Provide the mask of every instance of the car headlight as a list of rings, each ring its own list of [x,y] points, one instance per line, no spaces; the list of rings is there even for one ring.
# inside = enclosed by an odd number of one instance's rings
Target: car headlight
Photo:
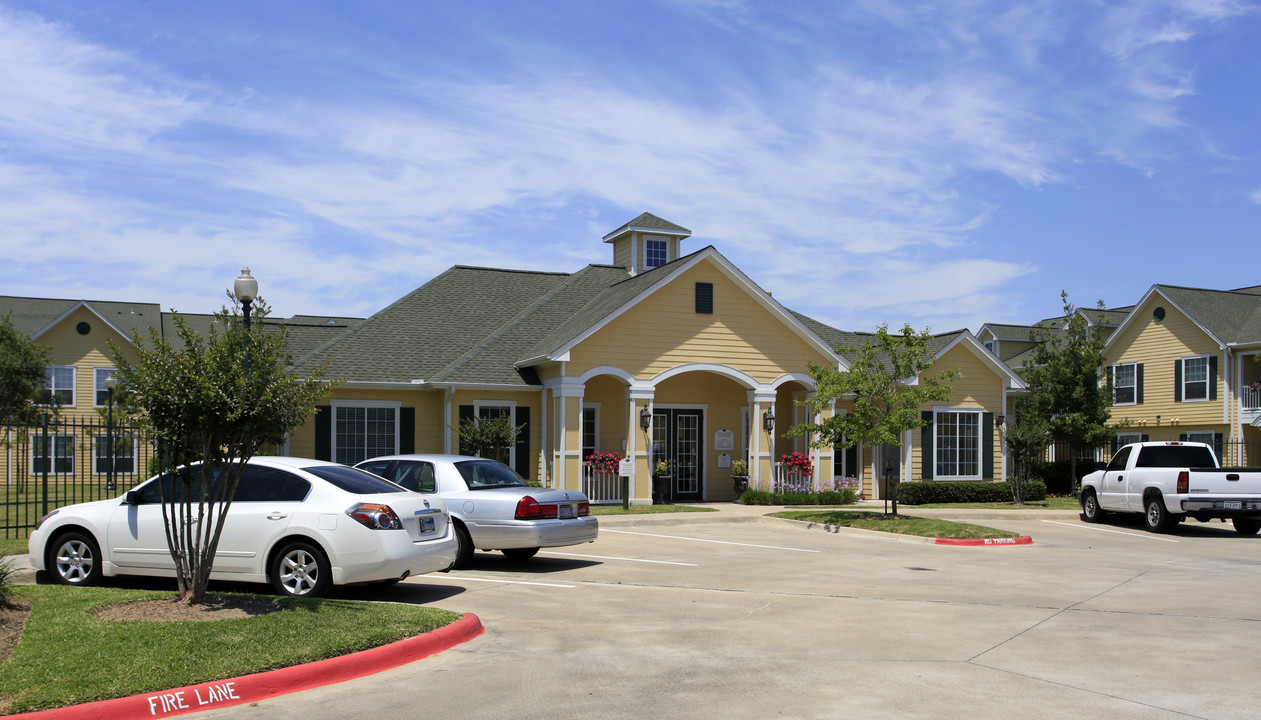
[[[59,512],[59,509],[54,509],[42,517],[36,524],[35,529],[39,529],[44,523],[52,517]]]

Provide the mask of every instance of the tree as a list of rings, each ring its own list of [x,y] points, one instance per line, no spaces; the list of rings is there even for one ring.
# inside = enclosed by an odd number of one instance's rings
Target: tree
[[[1015,479],[1012,485],[1013,501],[1018,504],[1024,504],[1030,468],[1038,459],[1045,450],[1051,439],[1048,424],[1044,418],[1032,411],[1029,398],[1023,397],[1016,401],[1014,417],[1007,418],[1002,429],[1006,446],[1015,466],[1016,472]]]
[[[46,369],[50,349],[39,344],[13,326],[10,314],[6,314],[0,321],[0,422],[7,421],[22,423],[34,423],[36,411],[35,404],[40,398],[46,379]]]
[[[1116,431],[1108,424],[1113,400],[1108,388],[1100,381],[1105,357],[1104,352],[1106,338],[1099,324],[1093,325],[1068,300],[1067,291],[1062,291],[1061,296],[1066,323],[1062,331],[1043,325],[1037,326],[1031,333],[1031,338],[1037,342],[1024,369],[1024,375],[1030,391],[1028,411],[1046,424],[1052,440],[1068,444],[1072,493],[1077,493],[1076,459],[1079,449],[1096,448],[1106,443]]]
[[[471,417],[465,418],[457,425],[452,427],[458,432],[460,452],[495,459],[507,464],[508,453],[517,441],[518,435],[525,427],[525,423],[514,427],[508,414],[492,418],[481,418]]]
[[[144,413],[141,420],[158,444],[159,471],[170,480],[159,484],[168,547],[175,563],[180,602],[199,604],[204,596],[222,529],[245,462],[266,446],[279,444],[313,415],[316,404],[328,395],[334,383],[323,383],[324,367],[301,380],[287,370],[287,332],[282,324],[276,332],[265,331],[261,321],[270,311],[262,301],[254,302],[253,327],[246,332],[238,304],[233,297],[233,307],[220,310],[204,337],[191,329],[182,317],[175,316],[179,349],[166,341],[153,329],[147,342],[137,342],[135,364],[130,363],[117,346],[112,346],[118,377]]]
[[[838,348],[837,352],[850,361],[849,370],[840,371],[813,363],[808,364],[810,376],[816,381],[816,393],[807,403],[818,413],[832,405],[834,400],[853,398],[853,411],[826,418],[821,423],[797,425],[788,432],[789,437],[812,432],[811,446],[821,448],[840,446],[851,448],[860,442],[901,446],[905,432],[922,426],[921,407],[928,403],[946,401],[951,395],[956,370],[946,370],[934,377],[920,377],[934,362],[929,329],[917,332],[906,324],[899,334],[890,334],[886,325],[882,325],[871,338],[860,345]],[[897,516],[897,501],[894,493],[892,514]],[[912,384],[907,381],[917,378],[919,382]]]

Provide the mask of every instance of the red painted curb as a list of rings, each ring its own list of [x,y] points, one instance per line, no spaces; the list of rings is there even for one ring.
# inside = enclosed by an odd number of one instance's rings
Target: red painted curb
[[[972,539],[953,539],[937,538],[934,543],[940,545],[963,546],[996,546],[1029,545],[1034,543],[1030,536],[1022,536],[1015,538],[994,538]]]
[[[477,615],[469,613],[454,623],[425,634],[368,650],[305,664],[224,680],[199,684],[157,693],[139,695],[9,716],[42,720],[130,720],[144,718],[164,718],[199,711],[247,703],[365,676],[422,659],[475,638],[485,631]]]

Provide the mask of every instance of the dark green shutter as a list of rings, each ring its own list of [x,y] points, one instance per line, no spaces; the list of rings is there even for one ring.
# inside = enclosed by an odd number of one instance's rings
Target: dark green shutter
[[[1136,370],[1135,374],[1136,378],[1136,404],[1143,404],[1144,400],[1143,388],[1144,374],[1144,367],[1142,363],[1138,363],[1136,366]]]
[[[1174,377],[1174,396],[1175,402],[1182,402],[1182,359],[1175,360]]]
[[[316,406],[314,422],[315,433],[314,444],[315,460],[332,461],[332,417],[331,406]]]
[[[399,454],[408,454],[415,453],[415,408],[405,407],[400,408],[399,435],[400,439]]]
[[[1115,370],[1115,366],[1110,366],[1107,368],[1106,381],[1106,388],[1109,396],[1112,400],[1112,404],[1116,404],[1116,400],[1114,386]]]
[[[933,448],[934,444],[933,411],[922,411],[921,416],[923,423],[921,430],[921,475],[923,479],[928,480],[934,478],[935,461]]]
[[[994,414],[991,412],[986,412],[982,414],[982,432],[983,440],[982,444],[983,460],[983,479],[993,479],[995,471],[994,458]]]
[[[1115,455],[1119,449],[1120,445],[1119,438],[1118,436],[1114,435],[1111,440],[1111,455]]]
[[[1186,433],[1182,433],[1180,434],[1179,435],[1179,441],[1184,442],[1186,442],[1188,437]]]
[[[714,305],[714,288],[713,283],[703,282],[697,282],[695,285],[695,312],[699,314],[712,314]]]
[[[458,408],[458,423],[457,427],[461,426],[468,420],[477,418],[474,405],[460,405]],[[472,455],[471,449],[459,437],[457,432],[458,450],[458,454],[463,455]]]
[[[1211,400],[1216,400],[1218,396],[1217,387],[1217,368],[1218,370],[1217,356],[1209,356],[1209,375],[1208,398]]]
[[[1141,437],[1141,442],[1150,442],[1149,435],[1146,434],[1142,434]]]
[[[516,410],[516,425],[522,427],[518,436],[515,449],[516,453],[514,470],[523,478],[530,479],[534,465],[530,453],[530,428],[529,424],[530,408],[518,406]]]
[[[1222,463],[1224,438],[1223,433],[1217,432],[1214,435],[1214,439],[1213,443],[1214,447],[1214,451],[1218,459],[1219,466]]]

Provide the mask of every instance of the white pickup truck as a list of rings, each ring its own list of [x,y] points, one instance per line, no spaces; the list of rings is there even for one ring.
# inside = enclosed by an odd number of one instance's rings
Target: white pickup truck
[[[1145,442],[1126,445],[1119,449],[1108,464],[1100,463],[1097,470],[1083,478],[1080,499],[1084,520],[1097,523],[1107,512],[1143,513],[1148,531],[1165,533],[1187,517],[1202,521],[1229,517],[1240,535],[1255,535],[1261,528],[1261,471],[1219,467],[1218,460],[1211,447],[1205,444],[1188,442]]]

